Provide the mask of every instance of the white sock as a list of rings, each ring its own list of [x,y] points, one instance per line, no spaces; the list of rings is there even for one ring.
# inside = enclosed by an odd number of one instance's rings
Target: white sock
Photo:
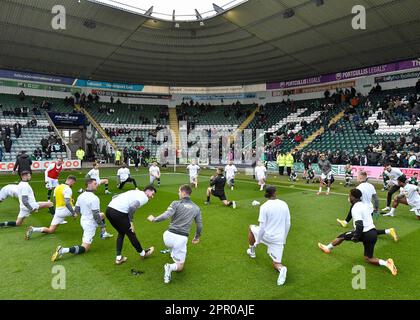
[[[319,193],[323,192],[322,191],[322,187],[319,188]]]
[[[331,192],[330,191],[330,187],[327,188],[327,193]]]
[[[171,271],[177,271],[178,266],[176,265],[178,264],[174,263],[169,265]]]
[[[330,251],[331,250],[335,247],[331,244],[333,243],[331,243],[327,245],[327,247]]]
[[[139,253],[141,257],[144,257],[146,252],[145,251],[144,249],[141,253]]]
[[[379,265],[382,266],[386,266],[387,262],[385,260],[379,259]]]
[[[116,258],[117,260],[121,260],[122,258],[121,254],[120,256],[119,254]]]
[[[391,208],[390,213],[390,214],[394,214],[395,212],[395,208]]]
[[[254,245],[250,245],[249,248],[251,252],[251,253],[255,253],[255,246]]]
[[[37,232],[42,233],[43,229],[43,227],[33,227],[32,231],[35,232]]]
[[[385,229],[385,233],[388,234],[390,234],[390,229]]]
[[[61,254],[65,254],[70,252],[70,248],[61,248],[60,253]]]

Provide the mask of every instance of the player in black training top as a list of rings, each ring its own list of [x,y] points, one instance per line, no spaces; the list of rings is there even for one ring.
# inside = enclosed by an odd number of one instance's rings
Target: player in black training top
[[[206,205],[210,204],[210,196],[212,195],[219,198],[223,203],[224,205],[229,207],[232,206],[235,210],[236,206],[236,202],[234,201],[228,201],[226,197],[224,189],[226,184],[226,179],[224,175],[223,174],[223,168],[217,168],[216,173],[217,171],[217,176],[212,176],[210,180],[210,186],[212,186],[207,189],[207,200],[205,203]]]

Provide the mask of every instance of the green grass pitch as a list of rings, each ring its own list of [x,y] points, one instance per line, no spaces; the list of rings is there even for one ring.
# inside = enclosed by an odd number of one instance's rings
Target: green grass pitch
[[[395,227],[401,239],[396,243],[389,236],[381,236],[376,247],[375,256],[382,258],[392,257],[399,270],[398,276],[393,277],[386,268],[372,266],[363,262],[363,245],[346,242],[329,255],[322,253],[317,246],[318,241],[326,243],[345,230],[336,224],[336,218],[344,218],[348,210],[347,191],[337,180],[330,196],[316,196],[317,184],[307,185],[301,181],[291,184],[284,178],[270,176],[268,182],[277,185],[279,197],[287,202],[291,212],[292,226],[285,249],[283,261],[288,268],[288,276],[285,286],[276,286],[277,274],[263,244],[257,248],[257,259],[251,260],[246,254],[248,225],[257,223],[258,208],[251,205],[252,200],[264,201],[263,194],[251,177],[238,174],[234,191],[227,190],[228,198],[237,201],[238,209],[224,208],[218,199],[213,198],[210,206],[204,206],[205,190],[208,185],[210,171],[201,172],[199,190],[193,190],[192,199],[201,207],[203,216],[203,232],[200,243],[194,247],[189,240],[185,270],[181,273],[174,273],[170,285],[163,284],[163,265],[171,261],[169,255],[160,253],[164,247],[162,236],[169,222],[152,224],[145,219],[150,214],[158,215],[163,212],[172,201],[177,199],[178,186],[189,181],[182,168],[177,174],[167,171],[162,176],[162,184],[153,200],[136,212],[135,218],[136,232],[143,246],[155,246],[155,254],[142,262],[126,238],[123,253],[130,259],[121,266],[114,265],[116,231],[108,223],[108,231],[114,234],[113,239],[100,240],[98,230],[90,252],[80,256],[66,255],[54,264],[64,266],[66,271],[66,290],[53,290],[51,284],[53,276],[50,258],[57,245],[71,246],[80,244],[82,233],[79,220],[68,219],[69,223],[58,227],[56,234],[50,235],[34,234],[32,240],[24,241],[24,232],[29,225],[48,227],[52,217],[47,210],[42,210],[27,218],[23,227],[0,229],[1,264],[0,299],[157,299],[161,300],[186,299],[279,299],[420,299],[420,273],[418,269],[420,263],[420,223],[406,206],[400,206],[395,218],[381,217],[375,221],[377,228]],[[18,212],[17,199],[9,199],[0,204],[0,221],[14,220]],[[352,289],[352,267],[359,264],[366,268],[366,290],[356,290]],[[38,201],[46,201],[46,191],[43,180],[43,173],[35,173],[31,183]],[[110,191],[116,194],[116,169],[101,169],[101,177],[110,179]],[[141,187],[148,183],[147,171],[143,169],[134,175]],[[0,187],[17,181],[17,175],[0,175]],[[99,188],[102,212],[112,197],[104,194],[104,187]],[[84,173],[75,172],[79,180],[74,188],[74,194],[83,184]],[[381,208],[385,207],[384,194],[377,185]],[[131,274],[132,267],[145,272],[135,277]],[[61,182],[69,173],[65,172],[61,176]],[[129,183],[124,190],[133,188]],[[195,230],[194,224],[190,240]]]

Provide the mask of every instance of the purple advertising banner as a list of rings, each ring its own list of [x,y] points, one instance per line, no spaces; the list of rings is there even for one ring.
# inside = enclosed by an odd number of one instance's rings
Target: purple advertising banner
[[[420,60],[408,60],[392,63],[376,66],[332,74],[328,74],[304,79],[290,81],[286,81],[274,83],[266,83],[266,90],[271,90],[291,88],[332,82],[346,80],[361,77],[385,73],[411,69],[420,67]]]
[[[59,84],[68,85],[72,85],[75,80],[76,79],[70,78],[48,75],[34,73],[15,71],[0,69],[0,78],[4,78],[22,80],[39,82]]]

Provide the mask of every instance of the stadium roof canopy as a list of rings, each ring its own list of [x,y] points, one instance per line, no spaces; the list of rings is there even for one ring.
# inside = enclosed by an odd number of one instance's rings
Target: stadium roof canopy
[[[368,66],[420,56],[420,7],[417,0],[250,0],[203,21],[197,17],[195,21],[189,22],[166,21],[152,16],[147,16],[84,0],[59,0],[66,10],[66,30],[53,30],[51,24],[53,7],[57,4],[58,0],[1,0],[0,5],[0,67],[5,68],[107,81],[179,86],[202,85],[234,85],[298,79],[304,77]],[[364,5],[367,13],[367,30],[354,30],[351,23],[354,16],[351,11],[354,5]],[[223,1],[213,1],[224,5]]]

